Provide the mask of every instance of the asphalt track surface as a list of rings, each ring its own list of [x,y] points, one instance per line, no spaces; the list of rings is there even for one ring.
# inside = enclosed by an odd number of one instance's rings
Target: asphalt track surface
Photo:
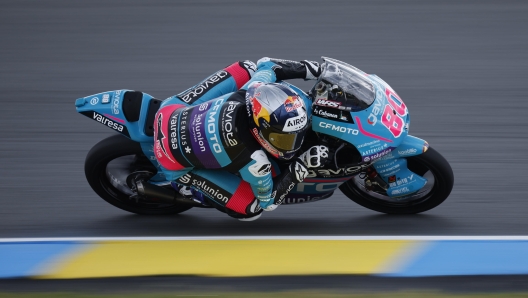
[[[306,235],[526,235],[528,231],[528,198],[526,188],[528,133],[527,101],[528,59],[528,1],[267,1],[263,2],[229,1],[1,1],[0,7],[0,237],[46,237]],[[264,56],[297,60],[306,59],[319,60],[322,55],[346,61],[369,73],[375,73],[389,83],[405,101],[412,117],[410,133],[426,140],[450,162],[455,174],[455,186],[448,200],[435,209],[420,215],[406,216],[388,216],[359,207],[339,192],[326,201],[281,207],[255,222],[238,222],[214,210],[194,209],[177,216],[149,217],[134,215],[111,206],[95,195],[83,177],[84,156],[96,142],[112,134],[109,129],[75,112],[74,99],[99,92],[125,88],[147,92],[158,98],[166,98],[191,86],[213,72],[237,60],[249,59],[255,61]],[[305,89],[311,85],[302,81],[293,81]]]

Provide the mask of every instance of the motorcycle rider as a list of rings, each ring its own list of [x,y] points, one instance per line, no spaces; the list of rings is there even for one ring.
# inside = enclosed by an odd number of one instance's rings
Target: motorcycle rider
[[[328,147],[317,145],[297,156],[309,125],[311,101],[298,88],[283,81],[289,79],[317,79],[322,72],[317,62],[302,60],[301,62],[266,58],[259,59],[256,65],[250,61],[236,62],[210,76],[198,84],[164,101],[155,118],[154,151],[165,175],[182,194],[197,199],[241,220],[254,220],[261,216],[262,210],[271,211],[277,207],[296,184],[302,182],[308,173],[307,169],[323,166],[327,161],[329,153]],[[286,164],[281,171],[273,159]]]

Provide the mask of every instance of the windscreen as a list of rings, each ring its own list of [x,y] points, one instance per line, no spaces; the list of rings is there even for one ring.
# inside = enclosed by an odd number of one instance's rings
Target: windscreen
[[[375,101],[375,95],[374,86],[367,77],[367,74],[356,68],[344,62],[331,58],[323,57],[324,62],[323,67],[323,71],[320,78],[328,83],[337,85],[346,93],[355,97],[361,102],[361,106],[369,107]]]

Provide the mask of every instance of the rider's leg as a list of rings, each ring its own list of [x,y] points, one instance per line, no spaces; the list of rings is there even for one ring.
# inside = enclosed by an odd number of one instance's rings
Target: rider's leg
[[[229,93],[237,91],[241,87],[248,81],[256,70],[256,65],[252,62],[247,60],[236,62],[214,73],[198,84],[180,93],[169,98],[162,103],[163,106],[174,104],[196,105]]]
[[[220,170],[201,170],[194,170],[176,180],[177,184],[187,185],[204,194],[215,208],[227,214],[232,217],[240,219],[248,219],[252,218],[256,219],[262,212],[259,202],[255,197],[249,184],[237,176],[229,172]]]

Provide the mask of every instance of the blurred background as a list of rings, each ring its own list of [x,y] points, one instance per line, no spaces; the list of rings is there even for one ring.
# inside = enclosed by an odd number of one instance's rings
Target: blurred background
[[[528,230],[526,178],[527,156],[524,151],[528,144],[526,108],[528,69],[528,2],[522,1],[278,1],[78,1],[35,1],[1,0],[0,8],[0,237],[272,235],[525,235]],[[120,89],[140,90],[162,99],[188,88],[215,71],[238,60],[257,60],[264,56],[295,60],[320,60],[320,56],[332,57],[349,63],[369,73],[377,74],[391,85],[407,104],[412,118],[410,133],[426,140],[450,162],[455,174],[455,186],[449,198],[434,210],[416,216],[386,216],[360,207],[339,193],[327,200],[308,204],[283,206],[252,223],[241,223],[213,210],[193,209],[178,216],[146,217],[129,214],[106,203],[89,188],[83,173],[84,156],[93,145],[114,132],[75,112],[74,99],[105,91]],[[311,82],[292,81],[306,90]]]

